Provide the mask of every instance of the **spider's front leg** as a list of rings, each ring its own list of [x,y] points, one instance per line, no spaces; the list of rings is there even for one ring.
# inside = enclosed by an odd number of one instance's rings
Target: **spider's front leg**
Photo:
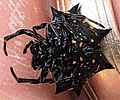
[[[27,53],[27,50],[34,42],[32,39],[25,47],[23,51],[23,54]]]
[[[47,23],[41,23],[40,25],[34,26],[32,27],[34,28],[32,28],[35,33],[38,33],[35,31],[46,27]]]
[[[11,39],[23,34],[27,35],[28,36],[36,38],[42,41],[44,38],[39,34],[34,32],[34,31],[27,29],[21,29],[16,32],[5,37],[4,38],[4,47],[3,47],[5,55],[8,56],[8,54],[6,48],[6,42]]]
[[[39,78],[37,79],[32,79],[22,78],[18,78],[15,73],[12,67],[10,67],[11,72],[13,76],[16,80],[18,83],[29,83],[33,84],[46,83],[50,83],[50,84],[54,83],[54,80],[50,79],[45,79],[44,82],[41,82]]]

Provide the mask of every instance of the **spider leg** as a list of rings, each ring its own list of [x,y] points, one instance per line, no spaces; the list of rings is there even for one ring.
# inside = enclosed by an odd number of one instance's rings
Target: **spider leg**
[[[46,27],[47,23],[41,23],[41,24],[37,26],[33,26],[33,28],[32,28],[35,33],[38,33],[35,31]]]
[[[34,43],[32,39],[25,47],[23,51],[23,54],[27,53],[27,49]]]
[[[54,83],[54,80],[50,79],[45,79],[44,82],[41,82],[38,77],[38,79],[32,79],[22,78],[18,78],[15,73],[12,67],[10,67],[11,72],[13,76],[16,80],[18,83],[29,83],[33,84],[46,83],[50,83],[50,84]]]
[[[16,32],[12,34],[5,37],[4,38],[4,49],[3,47],[5,55],[8,56],[8,54],[6,48],[6,41],[10,40],[11,39],[16,37],[17,36],[24,34],[28,35],[28,36],[36,38],[42,41],[44,39],[40,34],[36,33],[35,34],[32,30],[26,29],[21,29]]]
[[[41,74],[39,78],[40,80],[40,82],[44,83],[45,80],[48,74],[48,68],[42,68]]]

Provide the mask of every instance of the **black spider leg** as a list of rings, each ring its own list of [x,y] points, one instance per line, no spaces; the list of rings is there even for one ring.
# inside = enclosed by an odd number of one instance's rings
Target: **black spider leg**
[[[50,62],[48,61],[47,61],[44,66],[44,68],[43,66],[40,74],[40,75],[37,79],[33,79],[23,78],[18,78],[15,73],[12,67],[10,67],[11,72],[14,77],[17,81],[19,83],[29,83],[33,84],[46,83],[54,83],[54,80],[52,79],[46,79],[46,78],[48,74],[48,70],[49,64],[46,64]],[[39,71],[41,69],[40,67]]]
[[[23,54],[27,53],[27,49],[34,43],[32,39],[25,47],[23,51]]]
[[[46,61],[43,68],[42,67],[40,78],[39,76],[39,81],[42,83],[46,82],[46,80],[52,80],[53,82],[53,79],[46,79],[46,78],[48,74],[48,69],[50,65],[51,59],[47,61]]]
[[[12,67],[10,67],[11,72],[13,76],[16,80],[18,83],[29,83],[33,84],[46,83],[52,83],[50,84],[54,83],[54,80],[50,79],[45,79],[44,82],[41,82],[39,78],[37,79],[32,79],[22,78],[18,78],[15,73]]]
[[[40,25],[34,26],[33,25],[33,29],[32,27],[33,31],[37,34],[36,30],[38,30],[46,27],[47,23],[41,23]]]
[[[33,26],[33,28],[32,28],[35,34],[39,34],[35,31],[46,27],[47,23],[41,23],[41,24],[37,26]],[[25,46],[25,47],[23,51],[23,55],[24,54],[26,53],[28,48],[35,42],[31,41]],[[37,38],[40,39],[42,38]]]
[[[48,74],[48,67],[47,69],[45,65],[44,69],[43,67],[41,73],[40,78],[40,82],[44,83]]]
[[[5,55],[8,56],[8,54],[6,48],[6,41],[7,41],[17,36],[24,34],[28,35],[28,36],[36,38],[42,41],[44,39],[40,34],[36,33],[31,30],[27,29],[21,29],[16,32],[12,34],[5,37],[4,38],[4,47],[3,47]]]

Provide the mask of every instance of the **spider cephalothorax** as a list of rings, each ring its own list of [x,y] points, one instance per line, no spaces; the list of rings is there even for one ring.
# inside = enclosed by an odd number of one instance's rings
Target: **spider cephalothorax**
[[[113,67],[107,60],[100,50],[100,43],[103,38],[103,37],[107,35],[111,29],[98,29],[90,25],[88,21],[89,21],[103,28],[104,28],[104,26],[92,20],[81,14],[79,4],[77,4],[66,13],[57,10],[52,7],[51,7],[53,15],[53,18],[51,23],[43,23],[37,26],[33,26],[33,30],[25,29],[21,29],[16,32],[13,34],[9,35],[4,38],[4,51],[6,56],[8,55],[6,49],[6,41],[7,41],[13,38],[22,34],[25,34],[36,39],[29,42],[26,46],[23,51],[24,55],[26,53],[28,48],[30,48],[32,55],[32,66],[35,71],[37,69],[42,71],[38,79],[34,79],[18,78],[14,72],[12,67],[10,68],[13,75],[17,82],[22,83],[26,83],[28,82],[32,84],[45,83],[47,82],[56,84],[56,93],[59,93],[68,89],[73,89],[76,93],[78,96],[80,93],[80,91],[86,80],[87,79],[89,78],[94,74],[102,70],[107,69],[112,69]],[[45,28],[46,32],[46,38],[43,37],[35,31],[43,28]],[[48,74],[48,70],[50,70],[52,76],[51,80],[46,78]]]

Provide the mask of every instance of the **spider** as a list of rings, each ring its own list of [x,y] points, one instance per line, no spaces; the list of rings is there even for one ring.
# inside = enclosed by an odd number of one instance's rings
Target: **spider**
[[[101,51],[100,47],[101,49],[100,43],[103,38],[104,37],[109,33],[111,29],[104,29],[105,28],[103,25],[97,22],[92,20],[81,14],[81,8],[78,3],[77,5],[76,5],[66,12],[59,11],[52,7],[51,8],[53,16],[52,21],[49,23],[41,23],[40,25],[36,26],[33,27],[32,30],[28,29],[21,29],[14,33],[5,37],[4,38],[4,52],[7,57],[8,55],[6,48],[6,42],[11,39],[23,34],[35,38],[35,40],[31,40],[25,47],[23,51],[23,54],[27,53],[27,50],[29,47],[32,54],[32,62],[31,64],[34,70],[41,70],[40,76],[36,79],[19,78],[15,73],[12,67],[10,67],[11,72],[14,77],[17,81],[19,83],[29,83],[33,84],[46,83],[51,83],[49,84],[55,83],[56,85],[56,94],[57,94],[66,90],[71,89],[75,91],[79,97],[82,86],[86,83],[84,82],[93,75],[104,69],[113,69],[113,66],[110,64]],[[45,38],[40,35],[37,31],[38,30],[42,29],[45,28],[46,36]],[[98,29],[93,26],[88,22],[91,22],[97,25],[103,29]],[[47,79],[48,71],[49,69],[51,74],[51,79]]]

